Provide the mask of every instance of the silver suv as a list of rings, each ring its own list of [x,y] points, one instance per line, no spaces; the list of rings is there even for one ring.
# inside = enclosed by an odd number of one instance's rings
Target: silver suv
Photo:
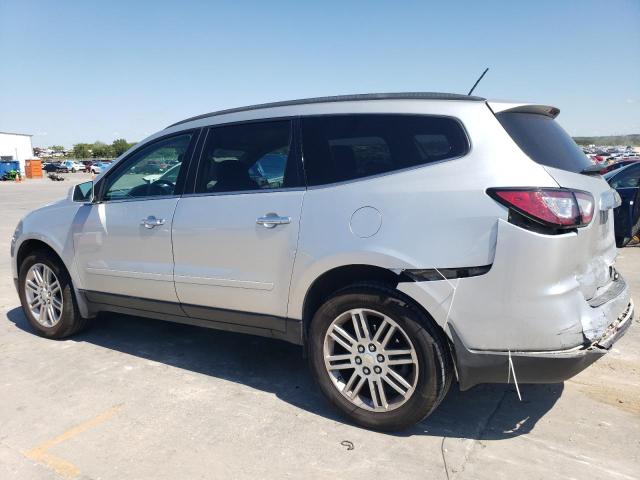
[[[97,312],[117,312],[275,338],[303,345],[314,377],[330,402],[357,424],[381,430],[405,429],[436,409],[455,379],[462,390],[487,382],[563,382],[602,356],[632,323],[633,307],[627,286],[614,267],[616,255],[612,211],[620,200],[555,120],[560,110],[546,105],[492,102],[478,97],[447,94],[413,93],[330,97],[269,104],[216,112],[178,122],[140,142],[93,182],[77,185],[66,199],[28,214],[19,224],[12,239],[13,275],[27,319],[38,334],[55,339],[78,333]]]

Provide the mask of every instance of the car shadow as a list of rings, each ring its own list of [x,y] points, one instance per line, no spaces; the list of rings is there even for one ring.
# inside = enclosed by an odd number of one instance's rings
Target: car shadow
[[[92,322],[91,328],[73,337],[73,341],[85,342],[179,368],[245,385],[275,394],[278,398],[299,408],[336,421],[345,421],[323,398],[311,379],[300,347],[282,341],[118,314],[102,314]],[[442,437],[474,439],[504,439],[524,434],[532,430],[539,419],[551,409],[563,392],[563,384],[541,385],[519,385],[523,400],[519,402],[513,385],[480,385],[462,393],[454,383],[436,413],[407,431],[394,434],[402,436],[423,435]],[[21,308],[10,309],[6,316],[18,328],[33,335]]]

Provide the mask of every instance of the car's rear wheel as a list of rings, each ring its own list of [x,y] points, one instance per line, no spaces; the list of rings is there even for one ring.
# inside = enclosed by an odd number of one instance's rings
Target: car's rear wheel
[[[29,254],[22,262],[19,273],[19,295],[26,318],[35,332],[44,337],[57,339],[66,337],[78,332],[86,326],[87,320],[81,316],[77,306],[70,277],[64,266],[57,257],[45,250],[40,250]]]
[[[370,428],[389,431],[407,428],[429,415],[444,398],[452,380],[452,367],[446,340],[429,318],[415,307],[409,299],[396,290],[376,285],[356,285],[336,293],[321,306],[312,321],[309,337],[309,358],[313,374],[324,394],[334,406],[357,424]]]

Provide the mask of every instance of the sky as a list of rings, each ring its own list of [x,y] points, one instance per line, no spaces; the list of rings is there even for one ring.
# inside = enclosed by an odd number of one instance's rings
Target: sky
[[[640,133],[640,0],[432,1],[242,1],[169,1],[155,0],[66,1],[0,0],[0,130],[33,134],[33,146],[65,145],[123,138],[133,142],[186,117],[225,108],[296,98],[356,93],[418,91],[466,93],[486,66],[491,68],[474,93],[489,98],[531,101],[560,107],[559,122],[573,135],[598,135]]]

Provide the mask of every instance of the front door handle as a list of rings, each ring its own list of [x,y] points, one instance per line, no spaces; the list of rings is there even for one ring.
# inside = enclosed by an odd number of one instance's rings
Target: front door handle
[[[157,226],[164,225],[165,223],[165,219],[159,218],[154,217],[156,216],[148,216],[148,217],[142,220],[140,224],[146,228],[151,229]]]
[[[280,216],[274,213],[269,213],[262,217],[257,218],[256,222],[257,224],[269,229],[274,228],[279,225],[288,224],[291,222],[291,217],[286,217]]]

